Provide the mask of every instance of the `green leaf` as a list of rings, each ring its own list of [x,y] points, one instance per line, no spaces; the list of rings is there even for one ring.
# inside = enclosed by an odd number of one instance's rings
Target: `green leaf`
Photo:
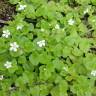
[[[45,52],[41,52],[43,53],[39,55],[39,59],[41,64],[49,64],[52,58],[53,57],[49,55]]]
[[[33,52],[29,57],[29,62],[30,60],[31,64],[35,65],[35,66],[39,64],[39,54],[37,52]]]
[[[35,86],[31,88],[30,87],[30,92],[32,95],[33,96],[39,96],[40,94],[40,87],[39,86]]]
[[[68,88],[68,85],[66,81],[62,80],[60,83],[59,88],[60,92],[60,96],[65,95],[63,96],[68,96],[67,92]]]
[[[18,61],[18,63],[23,64],[25,64],[27,61],[25,56],[23,55],[21,56],[19,56]]]
[[[95,5],[96,5],[96,0],[91,0],[92,4]]]
[[[20,0],[10,0],[8,1],[12,4],[17,4]]]
[[[9,73],[13,73],[17,71],[18,69],[17,62],[14,58],[12,61],[12,67],[8,69]]]
[[[80,49],[81,50],[86,53],[87,52],[89,51],[91,45],[89,40],[87,39],[83,39],[81,40],[79,45]]]
[[[6,52],[7,52],[8,45],[6,44],[4,39],[2,38],[0,38],[0,54],[2,54]]]
[[[52,61],[52,62],[54,66],[54,68],[59,69],[57,70],[61,70],[63,66],[64,63],[57,58],[56,59]]]
[[[54,96],[60,96],[59,92],[58,88],[59,90],[58,86],[55,86],[51,91],[51,95]]]

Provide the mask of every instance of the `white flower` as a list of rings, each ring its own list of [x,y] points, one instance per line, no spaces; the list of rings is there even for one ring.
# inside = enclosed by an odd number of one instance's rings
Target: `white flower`
[[[19,45],[15,42],[11,43],[10,44],[10,51],[12,51],[16,52],[19,47]]]
[[[3,37],[8,38],[10,35],[10,31],[8,30],[3,30],[2,38]]]
[[[16,29],[19,30],[21,30],[23,27],[23,25],[18,25]]]
[[[96,70],[92,70],[91,73],[92,76],[96,76]]]
[[[18,9],[19,11],[23,10],[28,6],[24,5],[20,5]]]
[[[60,27],[57,23],[55,26],[55,29],[60,29]]]
[[[88,11],[88,7],[83,13],[85,14],[88,13],[89,9]]]
[[[72,19],[70,19],[69,21],[68,19],[68,24],[71,25],[72,25],[76,22]]]
[[[0,75],[0,80],[3,80],[3,75]]]
[[[12,63],[8,61],[6,61],[6,63],[4,65],[7,69],[12,67]]]
[[[39,47],[41,47],[45,46],[45,40],[40,40],[42,41],[38,41],[37,43]]]

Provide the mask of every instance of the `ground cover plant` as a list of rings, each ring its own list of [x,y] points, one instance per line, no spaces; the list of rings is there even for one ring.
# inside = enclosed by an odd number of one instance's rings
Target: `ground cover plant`
[[[5,26],[0,29],[0,86],[0,96],[96,96],[96,0],[5,0],[8,2],[15,8],[15,14],[13,14],[11,19],[5,22],[0,22]],[[2,13],[0,10],[0,16],[3,16]]]

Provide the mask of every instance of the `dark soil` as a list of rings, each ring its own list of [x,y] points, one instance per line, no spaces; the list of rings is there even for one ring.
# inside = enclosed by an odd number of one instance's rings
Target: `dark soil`
[[[12,14],[13,16],[16,12],[15,11],[15,6],[14,6],[10,4],[9,3],[7,0],[0,0],[0,27],[2,27],[5,23],[6,21],[11,20],[12,20]]]

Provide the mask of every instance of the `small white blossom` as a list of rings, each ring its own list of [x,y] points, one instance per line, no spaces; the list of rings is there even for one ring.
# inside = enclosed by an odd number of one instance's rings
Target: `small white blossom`
[[[16,29],[18,30],[22,30],[23,26],[24,25],[18,25]]]
[[[96,70],[92,70],[91,73],[92,76],[96,76]]]
[[[68,22],[69,25],[72,25],[76,22],[72,19],[70,19]]]
[[[60,28],[59,24],[56,24],[55,27],[55,29],[60,29]]]
[[[89,9],[88,11],[88,7],[83,13],[85,14],[88,13]]]
[[[3,80],[3,75],[0,75],[0,80]]]
[[[12,51],[16,52],[19,47],[19,45],[15,42],[11,43],[10,44],[10,51]]]
[[[45,40],[40,40],[42,41],[38,41],[37,43],[39,47],[41,47],[45,46]]]
[[[8,38],[10,35],[10,31],[8,30],[3,30],[2,38],[3,37]]]
[[[8,61],[6,61],[6,63],[4,65],[7,69],[12,67],[12,63]]]
[[[20,5],[18,9],[19,11],[23,10],[28,6],[24,5]]]

